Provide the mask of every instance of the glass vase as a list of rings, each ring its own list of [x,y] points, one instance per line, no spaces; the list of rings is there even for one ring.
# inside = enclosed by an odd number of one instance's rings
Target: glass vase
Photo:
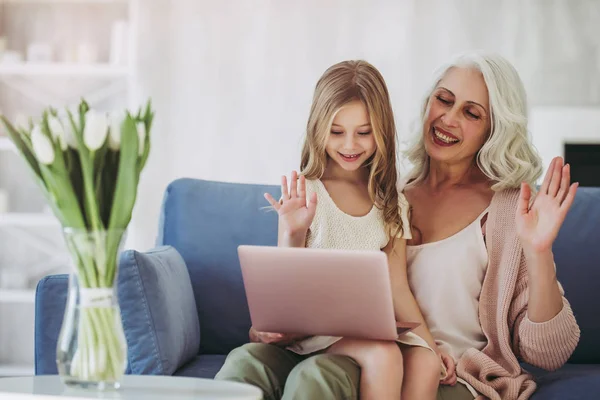
[[[124,234],[122,230],[106,231],[96,231],[69,229],[64,229],[64,237],[70,253],[73,267],[69,276],[68,296],[62,325],[57,344],[57,366],[62,382],[67,385],[102,390],[119,388],[127,365],[127,346],[123,329],[117,293],[118,257],[121,250]]]

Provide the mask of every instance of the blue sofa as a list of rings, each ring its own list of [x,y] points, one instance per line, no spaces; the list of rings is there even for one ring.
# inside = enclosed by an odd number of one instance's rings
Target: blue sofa
[[[226,183],[191,179],[179,179],[170,184],[164,197],[156,249],[144,253],[128,250],[121,254],[118,289],[123,322],[129,349],[127,374],[165,374],[211,378],[216,374],[230,350],[247,342],[250,322],[237,255],[238,244],[276,245],[276,214],[265,210],[264,191],[279,196],[279,188],[274,186]],[[600,399],[600,320],[596,311],[600,308],[600,188],[580,188],[554,247],[558,275],[582,330],[580,343],[568,363],[558,371],[548,372],[525,366],[534,373],[540,386],[533,399]],[[55,351],[66,300],[67,275],[47,276],[39,282],[36,295],[35,350],[35,374],[56,374]]]

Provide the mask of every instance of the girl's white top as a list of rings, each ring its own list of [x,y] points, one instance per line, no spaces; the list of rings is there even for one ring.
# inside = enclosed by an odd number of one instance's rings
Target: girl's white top
[[[383,212],[375,206],[364,216],[352,216],[339,209],[320,180],[306,180],[306,186],[307,198],[312,192],[317,192],[317,206],[316,213],[307,236],[307,248],[359,250],[381,250],[388,244],[390,238],[384,222]],[[325,349],[341,339],[340,337],[314,336],[287,347],[292,351],[299,354],[308,354]],[[407,239],[411,238],[408,216],[408,203],[404,195],[400,193],[399,197],[400,213],[404,229],[401,237]],[[429,348],[425,341],[414,333],[410,332],[400,336],[397,340],[405,344],[422,346]]]

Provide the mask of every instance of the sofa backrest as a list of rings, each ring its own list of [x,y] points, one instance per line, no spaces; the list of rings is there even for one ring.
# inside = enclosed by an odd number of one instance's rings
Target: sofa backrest
[[[192,179],[180,179],[171,183],[167,189],[164,197],[157,245],[171,245],[177,249],[187,264],[197,305],[201,333],[200,354],[227,354],[230,350],[247,342],[250,320],[236,247],[242,244],[263,245],[277,245],[277,212],[264,208],[269,205],[263,196],[267,191],[277,198],[281,195],[280,188],[275,186],[227,183]]]
[[[247,342],[250,321],[236,247],[241,244],[277,245],[277,213],[263,208],[268,205],[262,194],[269,192],[277,199],[281,194],[279,186],[226,183],[193,179],[180,179],[172,183],[165,193],[157,245],[171,245],[179,251],[188,266],[197,305],[201,332],[200,352],[204,354],[227,354],[231,349]],[[600,188],[579,188],[575,201],[560,232],[554,248],[558,277],[572,306],[582,332],[580,343],[570,361],[577,363],[600,363],[600,348],[595,341],[600,335],[600,318],[596,317],[600,304]]]
[[[557,272],[557,276],[565,291],[565,295],[572,307],[581,330],[581,336],[579,344],[569,362],[574,363],[600,363],[600,347],[597,342],[600,337],[600,319],[598,315],[600,308],[600,188],[589,188],[581,187],[578,191],[573,205],[566,218],[553,247]]]

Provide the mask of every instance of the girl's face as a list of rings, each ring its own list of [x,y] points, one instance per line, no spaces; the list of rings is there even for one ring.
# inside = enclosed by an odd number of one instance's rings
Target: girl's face
[[[431,159],[441,162],[457,162],[467,160],[474,160],[476,155],[486,141],[491,124],[489,105],[489,97],[486,84],[480,71],[470,68],[453,67],[448,70],[433,92],[429,100],[429,113],[424,124],[424,145],[427,153]]]
[[[363,102],[359,100],[355,100],[345,105],[339,110],[334,119],[331,128],[326,144],[326,152],[330,159],[336,162],[340,167],[349,172],[358,170],[376,151],[376,144],[370,121],[369,114]]]

